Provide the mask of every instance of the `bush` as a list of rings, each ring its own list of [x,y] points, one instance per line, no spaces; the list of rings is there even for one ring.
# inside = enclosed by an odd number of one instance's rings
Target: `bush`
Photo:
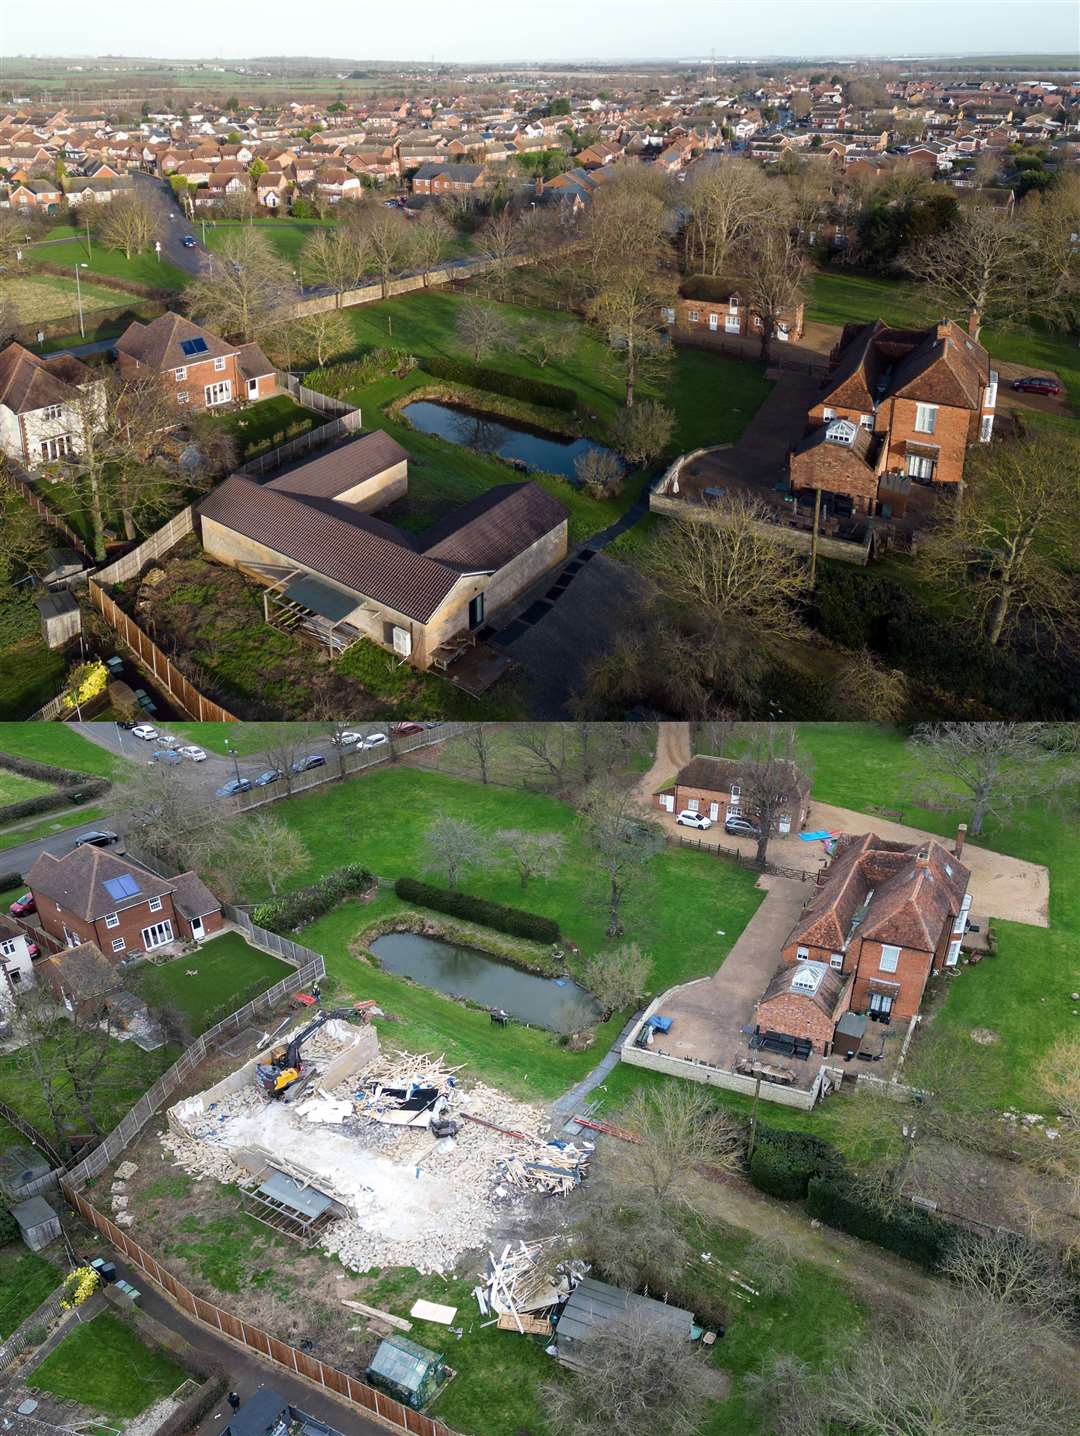
[[[6,823],[52,811],[72,801],[76,793],[84,800],[100,796],[109,790],[111,785],[108,779],[90,777],[85,774],[5,753],[0,750],[0,766],[23,776],[54,785],[56,790],[0,807],[0,823]],[[17,874],[12,883],[17,884],[20,880]]]
[[[448,890],[410,878],[400,878],[395,885],[396,896],[405,901],[522,938],[545,944],[553,944],[559,940],[560,932],[557,922],[551,919],[454,890]]]
[[[272,899],[254,908],[251,913],[252,920],[256,925],[278,933],[285,933],[312,921],[330,911],[346,898],[368,890],[374,880],[370,872],[359,865],[351,864],[333,871],[312,885]]]
[[[349,391],[391,376],[402,377],[417,366],[416,358],[402,349],[391,347],[373,349],[358,359],[315,368],[304,375],[304,382],[307,387],[332,397],[342,398]]]
[[[838,1152],[829,1144],[816,1136],[760,1124],[750,1168],[751,1182],[761,1190],[781,1200],[801,1199],[807,1195],[808,1183],[814,1177],[835,1178],[842,1172],[842,1162]]]
[[[147,299],[167,301],[173,297],[171,290],[116,276],[95,272],[89,277],[96,287],[112,289]],[[71,267],[38,260],[33,267],[34,272],[69,279],[71,275]]]
[[[0,598],[0,649],[11,647],[22,639],[39,633],[40,621],[38,611],[29,593],[11,591]]]
[[[542,406],[572,412],[577,408],[577,396],[573,390],[562,386],[477,365],[464,360],[432,356],[423,358],[419,366],[434,377],[499,394]]]
[[[20,1230],[15,1219],[6,1207],[0,1207],[0,1247],[14,1241],[20,1237]]]
[[[830,1226],[876,1244],[921,1266],[928,1271],[940,1270],[951,1249],[955,1230],[941,1219],[913,1208],[902,1207],[886,1212],[870,1202],[854,1182],[815,1176],[808,1182],[808,1210],[810,1215]]]

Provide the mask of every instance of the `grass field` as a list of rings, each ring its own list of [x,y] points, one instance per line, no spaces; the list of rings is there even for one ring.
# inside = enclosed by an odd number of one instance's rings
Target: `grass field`
[[[52,784],[24,776],[0,766],[0,806],[15,803],[53,791]]]
[[[16,724],[0,723],[0,754],[5,753],[101,777],[117,777],[127,768],[123,759],[83,737],[77,728],[55,723]]]
[[[20,1241],[0,1248],[0,1340],[6,1339],[59,1285],[62,1278],[61,1271],[41,1255],[29,1251]]]
[[[5,296],[12,302],[19,324],[32,324],[78,315],[78,292],[74,276],[69,278],[40,274],[5,278]],[[109,289],[82,278],[79,286],[84,311],[129,303],[129,296],[114,289]],[[56,249],[66,248],[66,245],[52,247]]]
[[[287,976],[293,969],[273,956],[251,947],[236,932],[226,932],[207,942],[195,953],[158,966],[143,966],[134,976],[133,983],[142,997],[153,1007],[172,1006],[183,1012],[190,1022],[194,1036]]]
[[[0,652],[0,752],[6,726],[29,717],[58,693],[67,667],[62,651],[49,649],[42,638],[31,636]]]
[[[106,1311],[73,1330],[33,1372],[33,1384],[42,1390],[79,1403],[113,1419],[131,1419],[175,1390],[186,1379],[186,1371],[159,1352],[143,1345],[132,1326]]]
[[[276,253],[295,267],[300,264],[300,251],[312,234],[321,229],[329,226],[332,221],[275,220],[258,222],[252,226],[235,222],[219,221],[213,225],[207,224],[205,230],[206,247],[212,252],[220,252],[226,237],[240,229],[252,228],[269,241]],[[196,221],[191,227],[192,233],[201,239],[203,235],[202,226]]]
[[[50,243],[34,246],[29,252],[31,261],[71,267],[86,263],[87,268],[81,276],[85,292],[87,279],[96,275],[136,282],[162,289],[179,290],[188,282],[189,275],[165,259],[159,259],[152,249],[127,259],[122,252],[92,240],[88,251],[85,234],[60,243]],[[127,297],[123,291],[104,289],[111,297],[110,304],[123,304]]]

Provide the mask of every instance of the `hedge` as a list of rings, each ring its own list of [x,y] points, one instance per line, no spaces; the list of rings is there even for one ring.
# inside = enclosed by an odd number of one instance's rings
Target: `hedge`
[[[850,1179],[834,1179],[815,1177],[808,1182],[808,1211],[811,1216],[828,1225],[885,1248],[931,1271],[940,1270],[955,1241],[955,1229],[941,1219],[913,1207],[899,1206],[893,1211],[883,1211],[871,1202]]]
[[[0,598],[0,649],[10,648],[23,639],[40,632],[40,617],[35,604],[28,594],[20,594],[14,591]]]
[[[312,885],[272,899],[254,908],[251,913],[252,921],[257,925],[271,931],[284,934],[318,918],[331,910],[346,898],[368,890],[374,880],[370,872],[360,865],[350,864],[334,870]]]
[[[108,779],[92,777],[83,773],[0,752],[0,767],[24,776],[54,785],[55,791],[19,801],[0,808],[0,823],[6,823],[52,811],[71,802],[76,792],[82,801],[98,797],[109,791],[111,784]]]
[[[402,900],[491,928],[521,938],[545,944],[554,944],[559,940],[560,930],[557,922],[552,919],[454,890],[443,889],[411,878],[399,878],[395,885],[395,893]]]
[[[160,287],[111,275],[101,274],[95,271],[90,278],[95,286],[112,289],[148,299],[167,301],[173,297],[173,291]],[[35,272],[70,279],[72,271],[70,267],[43,261],[35,261],[31,274]]]
[[[761,1190],[784,1201],[806,1198],[809,1181],[814,1177],[839,1178],[843,1170],[843,1163],[839,1152],[823,1139],[809,1134],[759,1123],[754,1151],[750,1166],[751,1182]]]
[[[332,397],[342,398],[350,391],[390,376],[402,377],[417,366],[416,358],[404,350],[392,347],[373,349],[358,359],[315,368],[304,375],[303,382],[307,387]]]
[[[9,1210],[5,1207],[0,1207],[0,1247],[14,1241],[20,1237],[21,1233],[17,1222]]]
[[[420,368],[435,377],[546,407],[572,412],[577,408],[577,396],[574,390],[566,387],[477,365],[458,359],[430,356],[420,360]]]

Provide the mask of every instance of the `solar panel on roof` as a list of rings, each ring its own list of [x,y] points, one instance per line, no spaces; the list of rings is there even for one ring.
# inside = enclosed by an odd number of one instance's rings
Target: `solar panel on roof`
[[[139,884],[131,874],[123,874],[118,877],[106,879],[103,884],[109,894],[113,899],[118,900],[133,896],[139,893],[140,889]]]
[[[206,340],[200,337],[182,340],[180,346],[185,355],[190,357],[198,354],[207,352],[208,347]]]

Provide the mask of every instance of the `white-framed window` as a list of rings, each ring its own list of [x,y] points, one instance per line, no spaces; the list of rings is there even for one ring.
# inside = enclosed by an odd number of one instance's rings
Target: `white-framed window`
[[[832,953],[830,956],[830,967],[836,970],[842,969],[843,963],[843,955],[838,953]]]
[[[54,404],[45,407],[42,412],[42,418],[46,421],[51,421],[60,420],[62,413],[62,406],[58,404]]]
[[[729,309],[732,313],[737,312],[739,305],[739,298],[734,296],[729,299]]]
[[[665,307],[663,310],[664,322],[669,325],[670,325],[675,323],[675,310],[670,307]]]
[[[144,948],[151,949],[161,946],[173,940],[173,931],[171,921],[166,920],[150,926],[142,930],[142,936]]]
[[[999,377],[996,371],[991,370],[989,374],[989,382],[986,388],[983,408],[994,408],[996,404]]]
[[[189,396],[187,391],[181,391],[176,394],[176,401],[181,404],[185,404],[189,402]]]
[[[741,328],[741,319],[737,311],[731,311],[725,317],[725,332],[734,333],[739,333]]]
[[[148,905],[151,912],[159,912],[162,908],[162,900],[157,897],[150,899]]]
[[[186,366],[180,366],[174,370],[175,381],[182,382],[187,379],[187,370]]]
[[[696,309],[690,309],[688,312],[688,321],[694,323],[699,322],[700,316],[700,311]]]
[[[987,443],[991,441],[995,417],[992,413],[981,416],[980,423],[979,440],[983,443]]]
[[[106,928],[115,928],[119,926],[119,916],[115,913],[106,914],[105,921]]]
[[[730,791],[733,800],[741,797],[741,786],[736,783],[732,783]]]
[[[82,937],[68,929],[65,923],[63,926],[65,940],[68,946],[74,947],[82,944]]]
[[[687,799],[687,810],[696,814],[700,808],[700,800],[696,798]]]
[[[900,946],[890,945],[882,945],[879,965],[880,971],[891,972],[896,972],[901,951]]]
[[[0,954],[6,957],[12,957],[16,955],[16,942],[13,938],[0,941]]]
[[[208,407],[227,402],[231,399],[231,381],[226,380],[205,386],[205,401]]]
[[[869,431],[873,431],[874,421],[874,417],[872,413],[870,414],[860,414],[859,419],[859,424],[861,428]]]
[[[910,477],[929,480],[933,479],[936,465],[934,459],[927,455],[907,454],[907,475]]]
[[[929,404],[917,403],[916,408],[916,414],[914,426],[916,432],[931,434],[935,433],[938,410],[938,406]]]
[[[63,434],[40,441],[40,446],[42,459],[48,461],[63,457],[73,452],[73,445],[69,435]]]
[[[224,372],[226,368],[226,358],[223,356],[214,357],[214,370],[217,372]]]
[[[809,960],[810,956],[809,948],[805,946],[798,946],[796,952],[796,957],[798,961],[802,961]]]
[[[126,941],[122,938],[117,938],[112,940],[111,948],[114,953],[123,952],[126,948]]]
[[[737,800],[732,800],[728,806],[728,815],[734,817],[741,816],[741,803]]]
[[[719,323],[719,318],[718,314],[714,312],[710,312],[708,316],[708,325],[710,330],[714,332],[718,329]]]
[[[961,908],[954,923],[953,930],[953,935],[963,935],[965,932],[969,913],[972,903],[972,899],[970,894],[965,894],[961,904]]]
[[[874,992],[870,993],[869,1007],[870,1012],[880,1014],[888,1017],[891,1012],[895,999],[892,995]]]
[[[823,420],[827,421],[836,417],[836,412],[834,408],[828,406],[824,406],[822,412]]]

